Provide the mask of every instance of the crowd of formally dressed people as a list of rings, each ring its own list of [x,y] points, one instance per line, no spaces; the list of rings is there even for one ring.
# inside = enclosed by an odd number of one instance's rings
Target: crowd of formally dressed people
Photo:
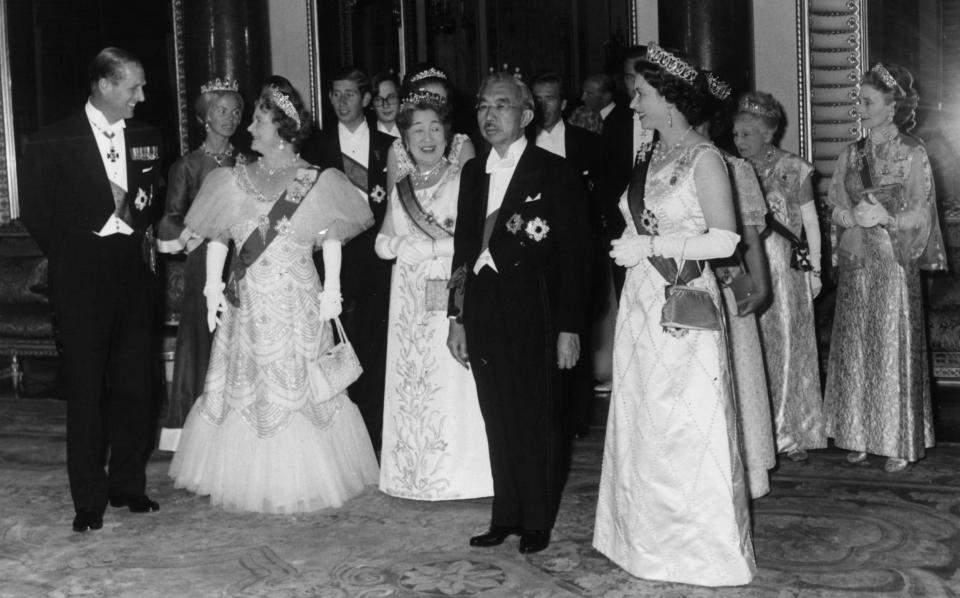
[[[611,295],[617,297],[611,388],[593,546],[637,577],[710,586],[747,585],[755,573],[749,502],[766,494],[778,453],[798,461],[831,438],[853,464],[880,455],[888,472],[904,470],[934,444],[919,270],[945,268],[929,162],[922,143],[910,134],[918,97],[907,69],[879,63],[862,77],[859,110],[866,135],[841,153],[822,211],[814,200],[813,165],[775,144],[785,119],[777,99],[756,90],[737,96],[722,78],[653,43],[627,52],[621,73],[587,77],[579,106],[569,111],[562,76],[550,72],[528,80],[509,70],[490,72],[476,91],[476,140],[455,129],[451,79],[434,65],[418,65],[401,79],[389,70],[371,77],[350,65],[333,74],[327,96],[337,120],[318,131],[300,93],[283,76],[270,76],[254,94],[250,155],[237,152],[230,140],[240,125],[245,100],[235,81],[218,78],[200,88],[193,114],[206,131],[203,143],[171,166],[162,202],[159,133],[131,118],[146,78],[137,57],[116,48],[103,49],[90,66],[90,100],[76,115],[35,135],[27,146],[23,221],[49,258],[53,302],[62,332],[68,391],[68,466],[77,532],[101,528],[107,503],[141,513],[160,509],[145,493],[145,464],[153,447],[149,404],[152,274],[142,258],[145,245],[155,243],[162,253],[187,253],[173,378],[160,447],[175,452],[169,471],[174,483],[231,510],[290,514],[340,506],[372,484],[398,498],[433,501],[493,496],[489,528],[468,541],[474,547],[496,546],[516,534],[521,554],[546,550],[557,514],[572,439],[589,433],[594,383],[595,325]],[[825,267],[836,275],[837,300],[823,394],[813,308]],[[828,257],[821,246],[821,222],[831,223],[836,241]],[[152,240],[154,205],[164,211]]]

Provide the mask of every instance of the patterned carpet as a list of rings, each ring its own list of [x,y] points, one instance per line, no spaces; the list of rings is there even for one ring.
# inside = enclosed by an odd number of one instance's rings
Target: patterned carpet
[[[772,494],[754,503],[754,539],[760,570],[754,582],[746,588],[708,589],[638,580],[619,569],[590,547],[602,445],[602,429],[577,445],[572,470],[550,549],[528,557],[516,553],[516,537],[495,549],[472,549],[465,542],[470,535],[486,528],[489,500],[425,503],[390,498],[371,488],[339,510],[294,517],[239,514],[212,509],[203,498],[173,489],[165,474],[170,458],[159,455],[149,465],[148,493],[162,504],[160,513],[137,515],[113,508],[106,513],[104,529],[77,535],[69,529],[72,516],[65,471],[64,404],[54,400],[0,400],[0,597],[135,596],[242,596],[350,598],[429,596],[528,597],[596,596],[605,598],[731,596],[820,597],[824,596],[960,596],[960,444],[936,447],[923,462],[899,474],[884,474],[880,458],[856,465],[846,464],[841,451],[817,451],[804,463],[785,462],[774,477]]]

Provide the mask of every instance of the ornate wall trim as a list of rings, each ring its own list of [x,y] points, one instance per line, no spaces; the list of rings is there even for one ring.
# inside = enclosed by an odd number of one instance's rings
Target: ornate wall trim
[[[0,0],[0,102],[2,111],[0,143],[2,143],[0,150],[0,206],[0,224],[6,224],[19,217],[16,159],[16,142],[12,106],[11,76],[7,30],[7,0]]]
[[[183,12],[182,0],[171,0],[171,11],[174,45],[175,86],[178,115],[178,135],[180,147],[180,155],[186,154],[189,150],[189,123],[185,60],[185,46]]]
[[[322,128],[323,124],[322,97],[321,93],[322,87],[322,77],[320,61],[319,30],[318,12],[314,0],[306,0],[306,7],[308,49],[307,54],[308,58],[309,90],[311,101],[311,112],[315,119],[317,127]]]

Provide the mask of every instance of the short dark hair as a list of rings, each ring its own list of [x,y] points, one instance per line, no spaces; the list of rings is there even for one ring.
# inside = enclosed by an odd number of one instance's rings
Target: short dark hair
[[[391,70],[386,71],[382,71],[375,74],[372,79],[371,84],[372,89],[371,94],[376,95],[379,91],[379,86],[384,82],[392,82],[395,86],[399,95],[401,88],[399,77]]]
[[[115,84],[123,78],[125,68],[130,64],[134,64],[142,68],[142,64],[138,58],[130,52],[116,47],[107,47],[100,51],[89,64],[88,69],[89,81],[91,88],[95,87],[101,79],[106,78]]]
[[[556,85],[558,88],[558,94],[562,97],[564,93],[564,86],[563,81],[559,74],[555,72],[546,72],[537,76],[532,82],[531,87],[530,85],[531,90],[538,85]]]
[[[405,148],[407,147],[406,133],[413,125],[413,112],[420,110],[432,110],[437,114],[444,131],[446,146],[445,153],[450,153],[452,137],[452,123],[453,117],[450,103],[435,101],[440,98],[435,94],[428,94],[434,98],[413,96],[404,99],[396,119],[396,124],[401,134],[401,139]]]
[[[331,79],[331,85],[337,81],[351,81],[356,84],[361,95],[370,93],[372,96],[372,89],[370,77],[363,71],[356,67],[351,65],[347,65],[342,67],[336,71]]]
[[[704,75],[698,72],[692,83],[669,72],[658,64],[650,61],[645,58],[637,59],[634,67],[636,72],[668,102],[674,105],[690,124],[700,123],[700,117],[708,94]],[[693,64],[683,56],[677,56],[695,69]]]
[[[276,126],[278,135],[298,149],[306,138],[310,135],[312,128],[312,119],[309,111],[305,109],[301,95],[285,77],[274,75],[267,78],[261,88],[261,93],[256,103],[261,108],[270,113],[273,122]],[[275,93],[286,97],[296,111],[300,121],[299,126],[296,120],[281,109],[274,100]]]

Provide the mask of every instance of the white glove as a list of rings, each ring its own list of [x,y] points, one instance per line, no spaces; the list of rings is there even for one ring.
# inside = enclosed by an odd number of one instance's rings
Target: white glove
[[[706,233],[690,236],[676,234],[653,237],[653,243],[652,254],[679,260],[700,260],[729,257],[735,250],[740,239],[739,235],[735,232],[717,228],[711,228]]]
[[[854,211],[854,218],[857,225],[863,228],[871,228],[880,224],[885,224],[891,219],[886,209],[878,203],[874,204],[864,201],[857,205]]]
[[[414,240],[404,237],[402,241],[397,248],[397,258],[401,263],[412,266],[428,260],[434,259],[433,242],[429,240]]]
[[[382,259],[387,260],[391,260],[397,257],[397,251],[399,246],[406,237],[404,236],[388,236],[378,232],[375,242],[375,253]]]
[[[338,316],[342,313],[342,297],[339,289],[327,288],[320,293],[320,311],[319,316],[322,321],[330,320]]]
[[[634,267],[642,260],[650,256],[653,245],[653,237],[646,235],[639,235],[625,234],[618,239],[611,241],[612,250],[608,253],[614,260],[616,264],[625,267]]]
[[[809,275],[811,286],[812,297],[815,298],[818,296],[821,291],[823,286],[819,272],[810,272]]]
[[[222,323],[217,314],[226,310],[227,306],[227,302],[224,294],[225,284],[222,282],[213,282],[204,287],[203,293],[206,298],[208,330],[212,333],[217,325]]]

